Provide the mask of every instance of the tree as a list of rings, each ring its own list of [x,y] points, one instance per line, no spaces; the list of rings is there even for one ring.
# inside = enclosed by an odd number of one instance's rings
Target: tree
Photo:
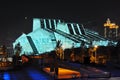
[[[14,53],[15,51],[15,55],[18,55],[19,57],[20,52],[21,54],[22,48],[22,47],[19,42],[15,45]]]

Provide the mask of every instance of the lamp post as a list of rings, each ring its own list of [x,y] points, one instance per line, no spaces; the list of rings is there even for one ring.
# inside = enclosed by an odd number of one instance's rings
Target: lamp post
[[[95,54],[95,64],[97,61],[96,60],[97,54],[97,50],[98,46],[96,45],[94,46]]]

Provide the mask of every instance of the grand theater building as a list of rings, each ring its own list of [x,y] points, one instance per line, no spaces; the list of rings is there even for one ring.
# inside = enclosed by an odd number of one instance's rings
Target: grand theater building
[[[106,39],[97,33],[97,32],[89,30],[89,29],[84,28],[84,26],[80,24],[76,23],[66,23],[65,21],[58,19],[49,19],[37,18],[33,18],[33,28],[31,32],[27,34],[24,33],[15,40],[13,44],[13,48],[14,48],[16,44],[20,43],[21,47],[22,45],[22,50],[21,54],[25,54],[29,55],[34,53],[35,54],[42,54],[46,52],[51,52],[49,51],[55,50],[58,39],[59,40],[61,41],[61,45],[63,49],[68,49],[72,47],[74,45],[75,48],[80,47],[84,44],[84,46],[88,47],[97,45],[98,46],[107,46],[112,42],[107,39]]]

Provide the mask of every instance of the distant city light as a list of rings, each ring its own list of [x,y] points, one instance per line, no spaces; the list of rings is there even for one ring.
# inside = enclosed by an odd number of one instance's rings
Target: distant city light
[[[27,19],[27,17],[24,18]]]

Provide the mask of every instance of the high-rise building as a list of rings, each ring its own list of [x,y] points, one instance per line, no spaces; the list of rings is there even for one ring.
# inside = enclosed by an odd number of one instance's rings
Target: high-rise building
[[[113,39],[118,37],[118,30],[119,26],[114,23],[111,23],[110,19],[108,18],[106,21],[106,23],[104,23],[104,37],[107,38]]]

